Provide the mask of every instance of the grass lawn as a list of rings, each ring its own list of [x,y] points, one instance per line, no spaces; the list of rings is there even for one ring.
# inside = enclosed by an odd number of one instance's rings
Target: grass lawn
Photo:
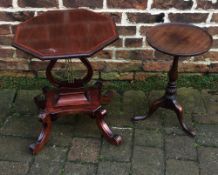
[[[152,77],[149,78],[144,81],[105,81],[104,84],[104,89],[108,90],[109,89],[114,89],[120,92],[121,92],[132,89],[137,90],[141,90],[147,92],[153,90],[157,90],[164,89],[167,83],[167,77],[165,74],[164,76]],[[186,75],[181,75],[178,80],[177,83],[178,87],[192,87],[198,89],[205,89],[218,90],[218,74],[208,75],[193,75],[190,74]],[[51,86],[48,81],[44,78],[36,78],[14,77],[0,77],[0,88],[3,89],[40,89],[45,86]]]

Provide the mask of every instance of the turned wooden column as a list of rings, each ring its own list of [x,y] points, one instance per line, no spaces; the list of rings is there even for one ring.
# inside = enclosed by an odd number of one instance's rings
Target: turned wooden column
[[[171,23],[167,24],[164,24],[153,27],[149,30],[146,35],[148,44],[155,49],[163,53],[173,56],[173,60],[172,64],[168,73],[168,78],[169,80],[164,95],[150,104],[149,109],[147,115],[143,116],[137,116],[133,117],[133,121],[137,121],[144,120],[149,117],[160,107],[172,110],[176,113],[178,119],[181,127],[187,134],[191,136],[195,136],[197,134],[193,130],[187,127],[184,121],[183,108],[178,102],[176,98],[176,94],[177,90],[176,83],[178,76],[178,72],[179,60],[182,60],[184,57],[200,55],[208,51],[212,44],[212,37],[208,33],[208,32],[196,26],[178,23]]]

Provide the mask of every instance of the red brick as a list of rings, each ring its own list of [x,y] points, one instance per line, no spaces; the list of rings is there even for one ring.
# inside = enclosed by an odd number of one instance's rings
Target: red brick
[[[25,71],[19,70],[21,71],[17,70],[19,71],[15,70],[9,70],[11,71],[5,70],[0,70],[0,77],[26,77],[33,78],[35,77],[35,73],[32,71]]]
[[[169,16],[170,21],[172,22],[176,22],[191,23],[199,23],[206,22],[207,16],[208,18],[208,13],[170,13]]]
[[[209,72],[212,73],[217,73],[218,71],[218,63],[213,63],[210,65]]]
[[[90,62],[94,71],[103,71],[101,70],[105,69],[106,65],[105,61],[103,59],[102,61],[96,60],[91,60]]]
[[[30,69],[36,71],[41,71],[46,70],[47,67],[49,63],[49,61],[48,61],[32,60],[30,63]],[[81,62],[78,62],[73,60],[72,64],[71,62],[72,66],[72,70],[86,70],[84,66]],[[59,70],[63,70],[63,72],[66,68],[66,62],[64,61],[60,62],[62,61],[58,61],[55,65],[53,69],[55,71]],[[67,64],[69,64],[68,62]]]
[[[143,81],[151,77],[158,77],[162,76],[162,73],[155,73],[141,72],[136,72],[135,74],[135,78],[134,76],[135,80],[142,81]]]
[[[150,26],[141,26],[140,29],[140,33],[142,36],[146,36],[147,31],[151,28],[153,27]]]
[[[87,7],[95,9],[96,8],[102,8],[103,6],[103,0],[90,0],[92,1],[88,0],[63,0],[64,6],[67,7],[75,8],[82,7]]]
[[[171,60],[174,58],[172,56],[165,54],[161,52],[155,50],[154,54],[156,59],[163,61],[166,60]]]
[[[11,26],[12,34],[13,34],[17,33],[16,32],[17,25],[13,25]]]
[[[119,34],[119,35],[128,36],[135,35],[136,33],[136,26],[119,26],[118,25],[117,30]]]
[[[11,33],[10,29],[10,25],[0,25],[0,35],[7,35]]]
[[[0,48],[0,58],[7,58],[5,57],[12,58],[13,57],[14,51],[13,49],[8,49]]]
[[[7,7],[12,7],[12,0],[1,0],[0,3],[0,7],[4,7],[9,8]]]
[[[208,1],[204,0],[197,0],[197,8],[203,9],[207,9],[205,10],[210,9],[218,9],[218,2],[214,3],[211,2],[213,1],[210,1],[206,0]]]
[[[217,52],[212,51],[208,52],[202,55],[196,56],[194,58],[195,61],[206,61],[206,59],[209,59],[211,61],[218,61],[218,52]]]
[[[171,64],[172,66],[172,61],[146,61],[145,63],[144,61],[143,67],[144,71],[150,72],[148,71],[155,72],[163,72],[161,71],[167,72],[169,71]],[[198,72],[205,73],[209,71],[209,67],[207,65],[203,64],[188,63],[182,63],[182,61],[179,62],[179,68],[178,66],[179,72],[190,72],[188,73]]]
[[[151,74],[149,74],[145,72],[136,72],[134,78],[136,79],[134,80],[143,81],[148,78],[151,77]]]
[[[13,37],[14,36],[9,35],[11,36],[5,35],[0,35],[0,45],[11,45]]]
[[[115,8],[130,9],[146,9],[147,7],[147,0],[133,0],[135,1],[129,0],[107,0],[107,4],[109,8]]]
[[[135,48],[136,47],[142,47],[142,38],[126,38],[125,41],[125,47],[131,47]]]
[[[49,62],[48,61],[32,60],[30,63],[30,68],[31,70],[40,71],[46,70],[46,68]],[[105,62],[103,59],[102,61],[96,60],[91,60],[90,58],[90,62],[94,71],[96,71],[103,70],[105,67]],[[87,70],[85,66],[79,61],[74,59],[71,64],[72,64],[72,70],[75,71]],[[66,64],[67,63],[63,62],[58,61],[55,66],[54,69],[55,70],[62,70],[60,69],[64,70],[66,66]]]
[[[1,59],[0,62],[0,69],[3,70],[29,70],[29,65],[27,61],[23,60],[7,59]]]
[[[120,73],[120,76],[118,80],[123,80],[130,81],[134,79],[134,73],[132,72],[127,72],[125,73]]]
[[[180,1],[176,0],[154,0],[153,5],[152,3],[152,8],[161,9],[165,9],[174,8],[183,10],[186,9],[190,9],[192,7],[193,3],[193,1],[191,0],[187,1],[179,0]]]
[[[0,12],[0,21],[24,21],[34,16],[34,12],[26,11],[20,11],[18,12]]]
[[[187,63],[179,63],[179,72],[192,73],[198,72],[201,73],[206,73],[210,70],[209,69],[208,65],[203,64]]]
[[[163,22],[164,20],[164,13],[157,14],[153,15],[149,13],[127,13],[128,18],[130,22],[135,23],[154,23]]]
[[[96,53],[96,54],[91,57],[96,57],[100,59],[112,59],[112,55],[113,55],[112,51],[108,50],[103,50]]]
[[[122,13],[117,13],[119,12],[115,13],[116,12],[112,13],[113,12],[109,13],[103,13],[110,16],[111,16],[116,23],[121,23]]]
[[[214,39],[213,42],[212,48],[218,48],[218,39]]]
[[[138,71],[142,70],[142,61],[126,61],[122,62],[106,62],[106,67],[104,71],[107,72],[111,72],[115,71],[119,72],[123,72]]]
[[[54,7],[58,7],[58,3],[57,0],[18,0],[18,5],[21,7],[28,7],[39,8],[46,7],[44,8]]]
[[[44,61],[36,60],[38,61],[33,60],[29,63],[30,69],[31,70],[35,71],[46,70],[46,68],[49,63],[49,61]]]
[[[120,50],[116,51],[116,58],[119,59],[135,60],[143,60],[154,59],[153,50]]]
[[[117,47],[118,48],[119,47],[123,47],[123,40],[124,39],[120,38],[119,39],[110,45],[110,48],[112,46],[113,47]]]
[[[147,61],[145,62],[144,62],[143,66],[143,70],[147,72],[168,72],[171,64],[171,62],[163,61]]]
[[[34,57],[29,54],[25,52],[18,49],[17,49],[15,53],[16,53],[16,56],[15,54],[16,58],[21,58],[30,59]]]
[[[211,27],[207,28],[207,31],[212,35],[218,35],[218,27]]]
[[[211,20],[213,22],[218,22],[218,13],[214,13]]]

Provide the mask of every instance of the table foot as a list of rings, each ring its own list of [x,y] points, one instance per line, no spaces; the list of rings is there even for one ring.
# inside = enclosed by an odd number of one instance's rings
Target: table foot
[[[105,109],[98,109],[95,113],[96,118],[96,122],[98,127],[101,131],[106,140],[110,143],[114,145],[120,145],[122,143],[122,139],[121,136],[114,134],[113,134],[111,130],[107,124],[104,120],[104,118],[107,112]]]
[[[158,99],[153,102],[152,103],[149,107],[149,111],[148,111],[147,115],[143,116],[134,116],[132,119],[132,121],[141,121],[146,119],[150,117],[159,107],[163,105],[164,101],[164,100],[165,99],[162,98]]]
[[[45,105],[46,105],[45,99],[43,99],[41,95],[37,95],[39,96],[34,97],[34,101],[38,108],[41,109],[45,109]]]
[[[41,151],[44,146],[47,142],[51,131],[51,120],[50,115],[49,115],[44,112],[42,112],[39,116],[41,123],[42,121],[43,127],[39,136],[38,137],[37,141],[29,146],[29,147],[31,151],[33,155],[34,153],[34,155]]]
[[[182,128],[188,135],[193,137],[197,135],[196,134],[192,129],[188,128],[186,124],[184,123],[183,110],[182,106],[179,104],[175,98],[169,98],[163,97],[159,99],[154,101],[149,107],[149,111],[148,111],[147,115],[143,116],[136,116],[131,119],[134,121],[139,121],[144,120],[148,118],[160,107],[164,108],[169,109],[175,112],[179,121],[180,125]]]
[[[179,105],[177,101],[171,101],[172,105],[172,111],[173,109],[176,114],[179,121],[180,125],[185,132],[189,135],[193,137],[197,135],[196,134],[192,129],[188,128],[186,124],[184,123],[183,110],[182,106],[180,104]]]
[[[173,62],[173,63],[168,73],[169,80],[168,84],[166,88],[165,95],[159,99],[155,100],[149,107],[149,110],[147,115],[145,116],[136,116],[132,118],[133,121],[137,121],[144,120],[149,117],[160,107],[172,110],[173,111],[176,113],[177,117],[182,128],[188,135],[193,137],[194,136],[196,135],[194,131],[193,130],[188,128],[184,122],[183,113],[183,109],[181,105],[177,102],[176,97],[176,92],[177,90],[176,85],[176,81],[178,77],[178,63],[179,57],[177,56],[175,56]]]

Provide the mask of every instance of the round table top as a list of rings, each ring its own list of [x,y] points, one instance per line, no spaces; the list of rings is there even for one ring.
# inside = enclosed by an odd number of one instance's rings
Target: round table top
[[[207,31],[199,27],[191,25],[179,23],[166,23],[168,24],[164,24],[158,25],[149,29],[146,35],[148,44],[155,49],[166,54],[174,56],[193,56],[202,54],[208,51],[211,47],[213,41],[212,38]]]
[[[118,39],[118,35],[116,29],[115,23],[109,16],[94,12],[89,10],[81,9],[74,9],[70,10],[62,10],[50,11],[43,13],[24,22],[18,25],[14,39],[13,46],[14,46],[33,55],[38,58],[44,60],[48,60],[64,58],[69,58],[88,57],[92,55],[117,39]]]

